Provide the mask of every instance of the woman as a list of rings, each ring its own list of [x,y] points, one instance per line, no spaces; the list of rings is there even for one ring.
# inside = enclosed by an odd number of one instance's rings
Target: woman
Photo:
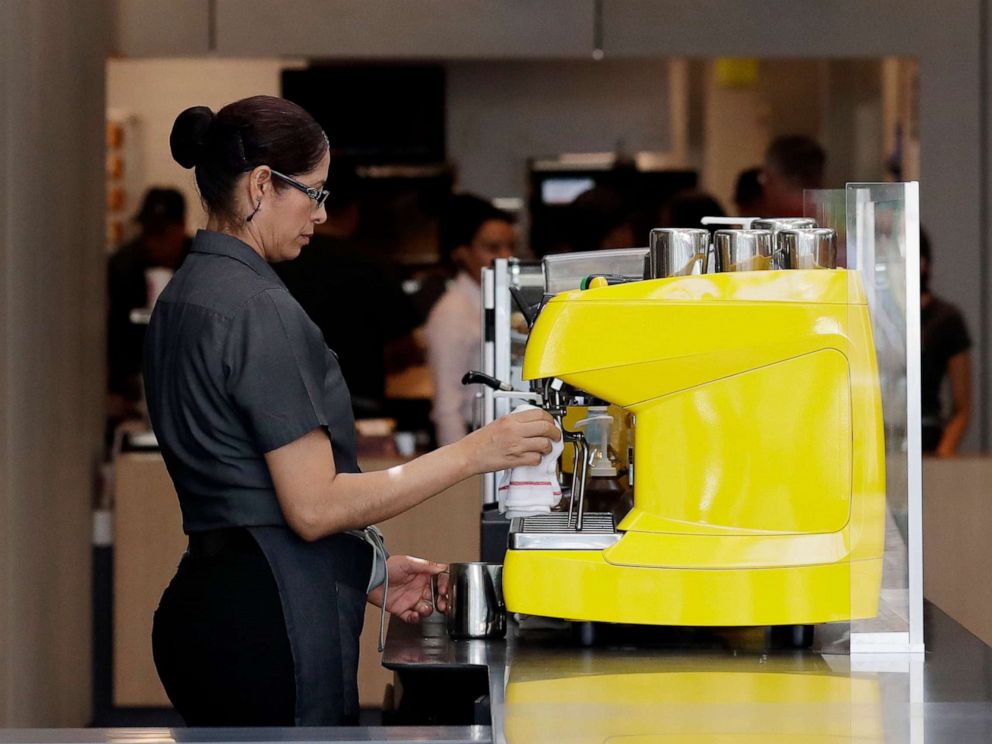
[[[481,369],[481,273],[483,268],[490,267],[495,259],[512,257],[516,239],[516,233],[511,216],[480,197],[469,194],[460,194],[451,198],[442,217],[440,233],[440,247],[443,260],[457,269],[457,275],[432,309],[425,325],[425,333],[433,390],[432,418],[438,444],[447,445],[465,436],[472,418],[476,387],[461,385],[461,379],[467,369]]]
[[[253,97],[226,106],[216,114],[204,107],[189,108],[178,116],[169,142],[179,165],[193,169],[208,216],[207,228],[196,235],[188,258],[159,298],[149,327],[144,357],[149,413],[180,502],[190,546],[156,613],[153,634],[154,658],[167,693],[188,725],[340,725],[357,719],[357,651],[366,598],[411,623],[430,612],[430,579],[445,567],[402,555],[378,562],[367,525],[390,518],[471,475],[538,461],[557,435],[549,416],[540,412],[504,418],[447,447],[388,471],[361,474],[356,462],[354,429],[349,396],[334,354],[268,264],[295,258],[323,219],[329,154],[326,136],[313,119],[295,104],[272,97]]]
[[[933,294],[930,288],[932,259],[930,242],[926,231],[920,230],[921,346],[921,383],[922,451],[926,454],[944,458],[955,456],[968,427],[971,410],[971,340],[962,314],[956,306]],[[941,394],[946,378],[949,384],[951,409],[949,416],[944,417]]]

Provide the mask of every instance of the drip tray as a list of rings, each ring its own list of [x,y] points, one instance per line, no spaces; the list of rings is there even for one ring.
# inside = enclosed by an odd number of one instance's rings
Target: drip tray
[[[567,512],[553,512],[551,513],[512,519],[509,537],[509,548],[519,550],[594,550],[607,548],[619,541],[623,534],[616,532],[613,515],[607,512],[592,512],[583,514],[582,530],[577,532],[575,515],[570,519]]]

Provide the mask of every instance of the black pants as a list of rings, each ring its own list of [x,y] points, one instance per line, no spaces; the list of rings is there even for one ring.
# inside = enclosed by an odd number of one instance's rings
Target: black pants
[[[152,637],[155,665],[169,698],[188,726],[293,726],[295,721],[295,682],[293,661],[277,586],[265,556],[246,531],[243,539],[217,555],[185,555],[155,614]]]

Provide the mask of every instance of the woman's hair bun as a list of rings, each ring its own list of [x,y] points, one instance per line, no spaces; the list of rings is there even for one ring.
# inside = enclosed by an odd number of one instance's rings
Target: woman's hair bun
[[[209,128],[216,114],[209,108],[204,106],[196,106],[185,110],[179,114],[174,123],[170,137],[170,146],[172,155],[175,161],[185,168],[193,168],[199,162],[205,147]]]

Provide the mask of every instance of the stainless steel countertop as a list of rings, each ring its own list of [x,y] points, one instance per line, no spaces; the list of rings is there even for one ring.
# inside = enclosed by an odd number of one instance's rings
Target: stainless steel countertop
[[[802,651],[765,652],[762,634],[755,631],[712,633],[688,630],[619,628],[601,646],[581,648],[567,627],[521,628],[513,623],[506,641],[453,641],[438,625],[414,626],[391,623],[383,663],[396,670],[486,667],[490,683],[492,726],[381,727],[328,729],[207,729],[161,728],[0,730],[0,744],[145,744],[237,742],[395,742],[497,743],[586,742],[664,740],[710,742],[734,740],[772,742],[810,741],[907,742],[914,744],[992,742],[992,650],[929,603],[925,608],[927,657],[900,654],[848,655]]]
[[[443,744],[479,744],[492,741],[489,726],[443,727],[402,727],[281,728],[103,728],[79,729],[0,729],[0,743],[5,744],[214,744],[219,742],[247,744],[333,742],[337,744],[368,744],[374,742],[397,744],[436,742]]]
[[[868,654],[855,655],[788,650],[768,650],[763,631],[754,629],[714,632],[702,630],[613,628],[612,635],[591,649],[579,646],[569,626],[521,627],[511,621],[506,640],[451,640],[440,625],[412,626],[392,623],[382,663],[395,671],[486,666],[489,675],[493,741],[500,744],[614,741],[618,737],[671,737],[680,741],[724,741],[724,736],[752,741],[842,741],[918,743],[992,741],[992,650],[938,609],[926,605],[928,655]]]

